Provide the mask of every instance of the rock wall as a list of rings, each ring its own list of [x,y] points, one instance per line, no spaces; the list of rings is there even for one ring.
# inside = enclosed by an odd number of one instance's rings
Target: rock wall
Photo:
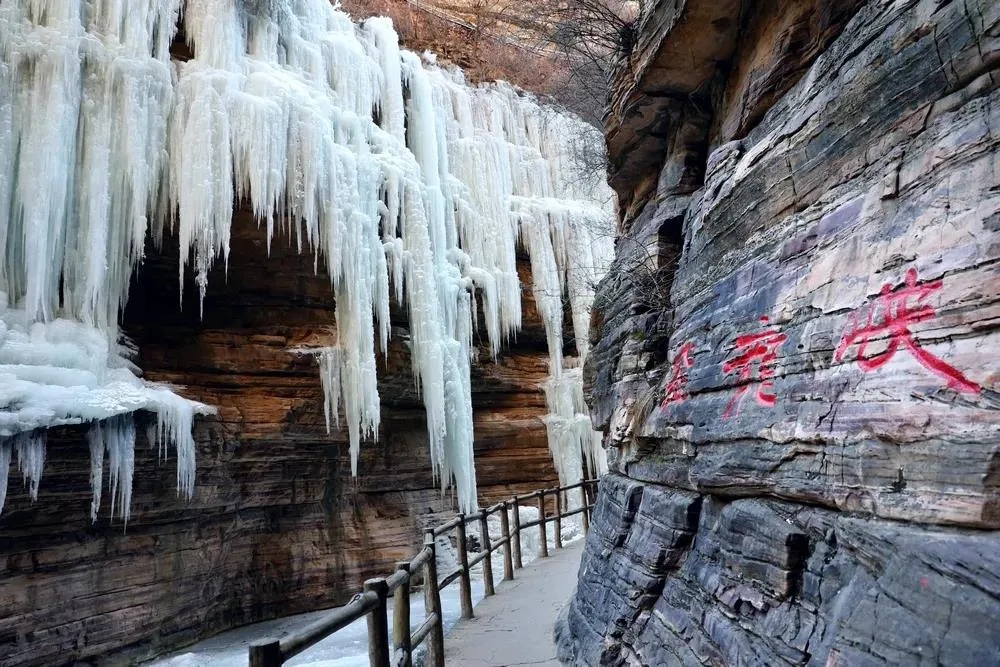
[[[614,185],[624,205],[616,265],[601,287],[591,333],[595,345],[585,372],[594,423],[605,431],[613,469],[603,483],[576,594],[556,629],[562,661],[575,664],[720,665],[1000,665],[1000,659],[1000,336],[1000,4],[986,0],[761,1],[665,0],[647,4],[638,46],[619,70],[606,129]]]
[[[157,452],[138,443],[131,522],[110,518],[110,493],[106,487],[98,522],[90,522],[89,453],[82,429],[69,428],[51,432],[38,501],[32,504],[12,469],[10,491],[0,522],[0,665],[119,664],[146,658],[232,627],[269,618],[342,604],[370,577],[388,573],[417,549],[424,527],[454,510],[451,497],[442,495],[432,479],[423,406],[415,394],[406,345],[406,315],[401,308],[393,312],[393,342],[382,373],[382,427],[378,444],[363,443],[358,478],[351,478],[346,433],[326,434],[318,369],[313,358],[288,354],[291,348],[328,342],[334,322],[332,292],[325,274],[315,275],[312,258],[299,253],[287,237],[277,237],[268,254],[264,233],[244,210],[238,213],[228,270],[216,266],[200,320],[196,287],[189,280],[180,309],[176,244],[150,250],[134,284],[123,327],[140,349],[137,363],[147,378],[185,386],[184,395],[218,406],[218,416],[197,423],[198,465],[195,497],[189,502],[176,498],[174,460],[158,462]],[[481,503],[557,484],[544,426],[545,402],[539,387],[548,374],[546,338],[526,281],[524,331],[494,365],[486,348],[473,370],[477,465]],[[525,257],[522,280],[531,281]]]

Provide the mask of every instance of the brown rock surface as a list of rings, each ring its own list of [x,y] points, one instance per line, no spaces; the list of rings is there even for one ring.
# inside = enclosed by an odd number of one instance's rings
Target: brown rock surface
[[[47,665],[89,661],[111,664],[146,658],[240,624],[341,604],[369,577],[386,573],[415,550],[425,526],[455,507],[432,481],[423,408],[415,394],[405,343],[406,311],[393,309],[394,339],[381,376],[382,426],[378,443],[362,443],[358,478],[351,478],[345,433],[326,434],[318,370],[312,358],[288,354],[290,348],[327,342],[334,322],[332,293],[325,275],[314,275],[312,257],[299,254],[285,236],[277,236],[268,254],[263,231],[242,211],[236,221],[228,274],[221,265],[211,274],[202,319],[198,317],[197,288],[188,280],[182,311],[178,306],[176,239],[150,252],[135,281],[124,325],[140,350],[137,362],[147,378],[185,386],[182,394],[218,406],[218,416],[197,422],[198,466],[194,499],[187,501],[176,498],[173,458],[159,464],[156,451],[138,443],[131,519],[126,530],[120,519],[110,520],[110,494],[106,488],[97,524],[90,523],[89,453],[80,428],[52,431],[38,502],[32,503],[12,472],[10,493],[0,520],[0,665]],[[548,373],[545,338],[526,285],[525,332],[493,363],[485,351],[473,371],[477,469],[482,503],[556,483],[541,416],[547,410],[539,386]]]
[[[608,434],[613,474],[605,481],[576,596],[559,629],[563,660],[580,664],[845,665],[1000,664],[1000,582],[996,580],[1000,508],[1000,326],[1000,5],[989,1],[742,3],[689,0],[652,3],[630,69],[621,69],[607,129],[613,184],[628,204],[614,270],[601,286],[586,377],[594,421]]]

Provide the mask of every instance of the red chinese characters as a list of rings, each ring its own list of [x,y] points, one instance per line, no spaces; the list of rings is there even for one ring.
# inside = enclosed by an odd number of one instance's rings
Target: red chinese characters
[[[787,336],[776,329],[769,329],[762,332],[742,335],[736,338],[736,348],[731,358],[724,363],[723,370],[727,375],[737,373],[737,380],[741,383],[723,415],[724,420],[734,415],[738,415],[745,395],[754,388],[756,401],[764,407],[772,407],[776,404],[777,396],[769,392],[772,388],[779,348],[787,341]],[[769,318],[763,316],[760,320],[763,325],[769,324]]]
[[[688,377],[687,371],[695,365],[690,355],[695,346],[693,342],[688,342],[683,345],[674,358],[670,379],[665,392],[665,397],[660,407],[664,408],[674,403],[683,403],[689,396],[687,392]]]
[[[923,302],[932,294],[942,288],[942,280],[919,283],[917,271],[912,268],[907,271],[904,284],[894,287],[888,283],[883,286],[880,294],[873,303],[853,313],[834,355],[835,361],[841,362],[853,346],[857,345],[855,359],[864,372],[871,372],[888,363],[902,346],[909,351],[920,364],[945,380],[950,388],[960,392],[979,394],[981,387],[967,378],[958,370],[922,348],[915,339],[910,327],[915,324],[934,319],[936,315],[934,308]],[[875,353],[868,350],[870,342],[887,337],[887,345],[884,351]],[[863,325],[861,311],[866,312]]]

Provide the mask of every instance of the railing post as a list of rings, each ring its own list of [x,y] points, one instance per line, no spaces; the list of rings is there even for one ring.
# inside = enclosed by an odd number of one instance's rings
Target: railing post
[[[405,571],[407,575],[402,583],[396,590],[394,594],[394,616],[393,620],[394,630],[394,651],[402,652],[402,662],[393,664],[400,664],[404,667],[411,667],[412,663],[411,622],[410,595],[410,562],[399,562],[396,569]]]
[[[563,547],[561,532],[562,532],[562,490],[557,488],[555,495],[555,545],[557,549],[562,549]]]
[[[273,639],[266,639],[253,644],[249,648],[249,667],[280,667],[282,664],[282,659],[279,640]]]
[[[519,499],[517,495],[513,495],[513,510],[514,530],[513,534],[514,546],[513,554],[514,558],[514,567],[520,569],[523,567],[521,549],[521,529],[519,511]]]
[[[504,574],[503,576],[505,581],[513,580],[514,576],[513,571],[511,534],[509,525],[508,510],[508,503],[504,500],[501,512],[501,530],[504,541],[503,549],[504,567]]]
[[[547,541],[547,531],[545,515],[545,490],[540,490],[538,496],[539,521],[540,543],[540,557],[544,558],[549,557]]]
[[[458,514],[459,522],[457,526],[458,536],[458,553],[461,569],[459,581],[460,583],[460,593],[462,617],[467,619],[473,617],[473,610],[471,594],[471,585],[469,572],[466,527],[466,515],[463,513]]]
[[[428,529],[425,534],[424,547],[429,548],[431,552],[425,567],[424,584],[425,608],[426,614],[437,613],[438,621],[430,632],[427,638],[428,645],[427,658],[425,664],[429,667],[444,667],[444,645],[443,614],[438,583],[436,553],[436,544],[433,529]]]
[[[386,603],[388,588],[385,579],[372,579],[365,582],[364,587],[365,592],[374,592],[378,597],[378,607],[367,615],[369,654],[370,667],[389,667],[390,663],[388,636],[387,607]]]
[[[589,519],[590,511],[587,489],[588,484],[584,483],[580,488],[582,499],[582,505],[583,509],[582,513],[584,533],[588,533],[590,521]]]
[[[481,514],[480,521],[480,530],[482,546],[485,556],[482,561],[485,596],[491,596],[495,594],[494,582],[492,568],[492,547],[488,529],[488,518],[485,511]]]

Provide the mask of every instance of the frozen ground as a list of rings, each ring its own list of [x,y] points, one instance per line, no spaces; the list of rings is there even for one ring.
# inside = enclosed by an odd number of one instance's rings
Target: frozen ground
[[[320,618],[327,611],[318,611],[251,625],[221,634],[190,647],[183,652],[147,663],[152,667],[245,667],[248,662],[248,647],[254,642],[271,637],[281,638]],[[361,619],[289,661],[287,665],[301,667],[364,667],[368,666],[367,647],[367,628],[365,620]],[[459,587],[457,581],[441,591],[447,633],[460,618]],[[539,542],[538,530],[534,528],[523,532],[521,542],[522,562],[526,567],[537,558]],[[454,549],[449,541],[439,537],[438,546],[439,576],[443,576],[457,567]],[[414,630],[425,620],[425,610],[422,591],[411,597],[411,623]],[[563,540],[566,545],[583,538],[583,534],[579,522],[574,517],[563,522]],[[472,593],[474,605],[485,597],[481,565],[472,569]],[[497,550],[493,557],[494,580],[499,585],[503,576],[502,551]],[[521,508],[521,523],[527,523],[537,518],[537,510],[533,508]],[[499,519],[491,516],[490,531],[492,539],[499,538]],[[550,553],[554,550],[554,524],[548,523],[548,541]],[[478,531],[470,526],[469,533],[478,537]],[[392,603],[390,599],[389,612],[391,620]],[[498,590],[498,596],[504,593]]]

